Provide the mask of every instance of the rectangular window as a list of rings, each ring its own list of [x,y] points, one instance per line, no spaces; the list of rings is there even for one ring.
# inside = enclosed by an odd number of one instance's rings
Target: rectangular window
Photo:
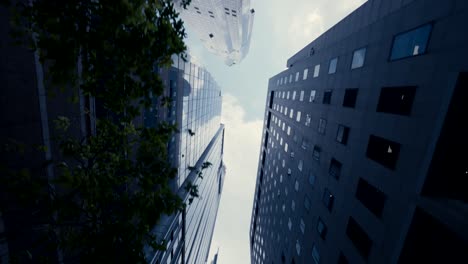
[[[329,104],[331,103],[332,91],[333,90],[326,90],[324,93],[323,102],[321,103],[325,104]]]
[[[313,159],[317,161],[321,160],[320,159],[321,148],[317,146],[314,146],[313,151]]]
[[[361,256],[365,259],[367,259],[369,255],[371,249],[372,243],[371,239],[369,238],[367,234],[359,224],[351,217],[350,217],[347,224],[346,233],[348,237],[351,241]]]
[[[298,165],[299,172],[300,171],[302,171],[303,165],[303,160],[299,160]]]
[[[340,253],[337,264],[349,264],[349,262],[342,252],[340,252]]]
[[[386,195],[381,191],[376,188],[360,177],[358,184],[356,192],[356,198],[370,211],[375,215],[380,218],[381,218],[384,206],[386,199]]]
[[[306,80],[308,76],[308,68],[305,68],[303,74],[303,80]]]
[[[319,216],[317,224],[317,231],[320,237],[324,240],[326,239],[327,229],[327,227],[321,218]]]
[[[396,35],[393,40],[390,58],[390,61],[396,60],[404,58],[409,57],[420,55],[426,53],[427,49],[427,46],[432,29],[432,24],[426,24],[415,29]]]
[[[390,169],[395,170],[399,155],[400,148],[400,144],[383,138],[372,135],[370,135],[367,148],[366,155],[368,158]]]
[[[286,99],[289,100],[290,95],[290,91],[287,91]]]
[[[304,91],[302,90],[301,89],[300,96],[299,100],[302,101],[303,101],[304,97]]]
[[[408,116],[410,115],[416,91],[416,86],[404,86],[400,87],[383,87],[381,90],[376,112],[380,112],[394,114]]]
[[[313,76],[315,78],[319,76],[320,68],[320,64],[316,65],[315,64]]]
[[[351,69],[354,69],[363,67],[365,61],[366,49],[367,48],[362,48],[354,51],[352,60]]]
[[[292,100],[295,100],[296,96],[296,91],[293,91],[292,98]]]
[[[292,118],[293,118],[293,109],[291,108],[290,110],[289,117]]]
[[[328,121],[322,118],[319,119],[318,129],[318,133],[323,134],[325,134],[327,122]]]
[[[305,194],[304,202],[304,206],[307,211],[311,210],[310,209],[311,203],[310,198],[306,195]]]
[[[295,81],[296,83],[299,79],[299,77],[300,73],[298,72],[296,72]]]
[[[346,89],[343,101],[343,106],[346,107],[354,108],[355,107],[358,93],[358,89],[354,88],[355,89]]]
[[[290,74],[289,79],[289,83],[293,82],[292,81],[293,76],[294,75]]]
[[[334,197],[328,189],[325,189],[324,192],[322,199],[322,201],[327,209],[331,212],[333,208],[334,201]]]
[[[296,120],[298,122],[300,122],[301,118],[301,112],[299,111],[297,111]]]
[[[332,74],[336,73],[337,65],[338,58],[337,57],[332,59],[331,58],[329,65],[328,74]]]
[[[316,91],[317,90],[311,90],[310,95],[309,102],[311,102],[315,101]]]
[[[350,129],[349,127],[343,125],[339,125],[338,128],[337,132],[336,141],[344,145],[347,145],[348,137],[349,137]]]
[[[320,264],[320,255],[318,250],[315,244],[312,249],[312,258],[314,262],[314,264]]]
[[[329,171],[329,175],[337,179],[339,179],[341,174],[342,163],[337,160],[334,158],[332,158],[330,164]]]
[[[307,139],[305,137],[304,139],[303,137],[301,146],[304,150],[308,149],[309,145],[309,143]]]
[[[308,114],[306,114],[305,126],[309,127],[311,122],[311,116]]]

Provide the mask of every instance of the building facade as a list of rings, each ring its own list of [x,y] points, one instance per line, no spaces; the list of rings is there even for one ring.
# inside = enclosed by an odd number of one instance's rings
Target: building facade
[[[255,11],[250,8],[250,0],[193,0],[190,4],[187,9],[179,8],[180,14],[189,32],[194,32],[208,50],[212,53],[223,58],[225,63],[230,66],[237,64],[246,56],[249,50],[252,29]]]
[[[172,68],[158,70],[167,88],[164,95],[173,99],[170,108],[160,108],[160,98],[154,98],[153,107],[147,110],[144,115],[144,125],[152,126],[161,120],[178,125],[180,133],[174,135],[169,144],[169,158],[178,169],[178,175],[172,185],[174,191],[179,193],[187,206],[183,212],[164,217],[154,231],[161,240],[166,240],[168,250],[155,252],[147,247],[147,258],[149,263],[205,263],[207,260],[223,185],[226,168],[223,162],[224,132],[224,125],[220,124],[222,98],[220,89],[208,71],[189,60],[185,62],[180,57],[174,56]],[[185,188],[189,182],[198,185],[199,197],[189,202],[190,197],[186,193]],[[205,162],[209,162],[211,166],[203,170],[201,168]],[[202,178],[198,176],[197,171],[202,171]]]
[[[173,56],[173,67],[157,69],[166,87],[162,96],[153,98],[152,107],[144,111],[142,115],[134,120],[136,126],[156,127],[161,121],[177,124],[180,132],[173,135],[168,145],[169,160],[178,171],[178,175],[171,183],[172,191],[178,192],[187,205],[184,212],[171,216],[165,216],[154,230],[162,240],[167,242],[168,250],[164,252],[155,252],[146,248],[148,263],[204,263],[207,259],[226,169],[223,160],[224,125],[220,124],[222,96],[220,88],[206,70],[191,62],[184,62],[181,58]],[[47,96],[44,80],[46,75],[38,56],[28,48],[11,45],[9,15],[7,8],[0,8],[0,73],[0,80],[3,85],[0,90],[2,130],[0,128],[1,167],[6,164],[15,169],[30,168],[32,177],[53,177],[56,172],[52,165],[43,166],[47,161],[60,155],[59,147],[52,139],[60,136],[60,132],[54,129],[54,120],[63,115],[68,117],[72,120],[69,131],[75,138],[84,138],[96,132],[95,118],[113,114],[105,111],[97,101],[90,97],[79,94],[78,103],[73,104],[69,101],[71,94],[67,90],[54,96]],[[15,204],[2,207],[0,213],[0,263],[8,263],[11,256],[28,249],[33,256],[45,255],[60,262],[68,263],[67,258],[54,248],[38,245],[31,216],[35,208],[24,208]],[[16,156],[3,151],[11,139],[27,146],[46,146],[44,151],[27,151]],[[198,186],[200,197],[189,203],[184,188],[189,181]],[[210,162],[211,166],[203,170],[203,178],[197,177],[195,171],[188,170],[188,166],[198,169],[206,162]],[[161,107],[163,97],[171,98],[170,107]],[[10,239],[14,233],[16,239]]]
[[[468,36],[464,25],[468,23],[468,5],[467,1],[406,0],[370,0],[287,60],[287,69],[269,79],[267,102],[250,230],[251,263],[466,263],[468,259],[468,196],[466,190],[468,183],[468,162],[462,152],[468,147],[467,126],[461,122],[465,119],[468,82]]]

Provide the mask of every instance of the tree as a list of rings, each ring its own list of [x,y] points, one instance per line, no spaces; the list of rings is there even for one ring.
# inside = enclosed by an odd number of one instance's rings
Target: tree
[[[14,35],[39,53],[41,63],[47,66],[46,89],[62,91],[67,89],[80,90],[84,95],[96,98],[111,115],[97,120],[97,132],[84,138],[72,137],[68,132],[73,122],[66,115],[56,120],[56,129],[60,131],[62,136],[54,140],[60,147],[61,156],[47,162],[60,172],[54,179],[30,177],[30,173],[26,170],[17,171],[7,170],[2,178],[3,190],[37,210],[41,220],[36,223],[48,244],[64,254],[65,260],[88,263],[145,263],[143,247],[149,245],[158,250],[164,250],[164,243],[157,243],[157,238],[151,231],[163,214],[171,214],[184,208],[183,200],[169,187],[169,181],[176,176],[176,169],[171,167],[167,157],[167,143],[173,133],[177,133],[177,127],[162,122],[156,129],[135,125],[133,120],[141,114],[142,109],[151,105],[151,95],[161,95],[164,87],[155,67],[170,67],[172,54],[184,55],[186,48],[183,40],[185,36],[183,24],[171,0],[69,0],[65,1],[45,0],[35,0],[31,6],[19,3],[15,6]],[[199,194],[196,186],[189,183],[185,189],[192,196],[190,201]],[[28,252],[27,258],[36,261],[41,257],[47,262],[52,260],[47,256],[37,256]],[[178,3],[185,8],[191,0],[183,0]],[[207,162],[197,173],[209,167]]]

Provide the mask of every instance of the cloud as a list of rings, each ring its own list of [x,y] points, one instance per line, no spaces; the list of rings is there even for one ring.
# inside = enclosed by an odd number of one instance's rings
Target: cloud
[[[295,40],[291,43],[290,48],[296,51],[303,47],[309,43],[314,39],[324,32],[324,22],[323,17],[319,14],[318,9],[314,9],[312,12],[308,13],[303,16],[294,16],[288,28],[288,35],[289,39]]]
[[[246,121],[246,113],[239,100],[235,97],[226,93],[223,97],[223,112],[222,121],[225,125],[225,148],[224,159],[227,169],[214,235],[212,242],[209,262],[219,247],[219,259],[220,263],[250,263],[249,235],[250,221],[259,153],[263,122],[262,120]]]

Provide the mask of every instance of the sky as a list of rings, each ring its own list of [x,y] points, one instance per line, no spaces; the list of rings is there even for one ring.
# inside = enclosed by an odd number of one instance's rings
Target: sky
[[[186,42],[192,56],[209,71],[221,88],[223,95],[222,121],[225,125],[225,148],[224,159],[227,169],[208,262],[219,249],[218,264],[250,263],[249,233],[251,216],[262,132],[265,102],[268,85],[268,79],[285,69],[287,59],[365,2],[366,0],[251,0],[251,8],[256,9],[249,53],[240,63],[230,67],[224,64],[223,59],[208,52],[194,34],[190,34],[190,28],[187,27],[188,38]]]

